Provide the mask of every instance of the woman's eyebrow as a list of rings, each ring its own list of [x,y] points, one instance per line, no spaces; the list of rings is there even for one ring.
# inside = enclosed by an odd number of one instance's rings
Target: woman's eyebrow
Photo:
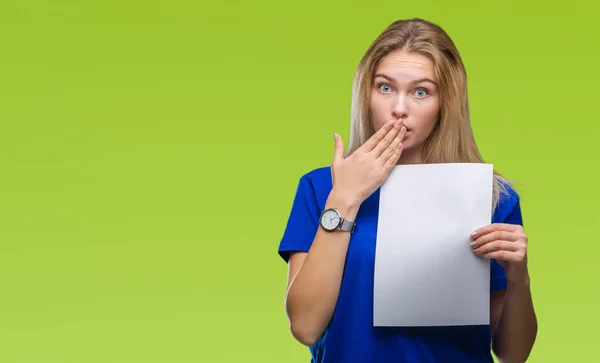
[[[429,78],[425,77],[424,78],[420,78],[413,81],[412,80],[412,84],[416,84],[426,82],[433,83],[431,84],[436,85],[438,84]],[[395,82],[397,81],[393,78],[389,76],[382,73],[377,73],[374,78],[380,77],[388,80],[391,82]]]

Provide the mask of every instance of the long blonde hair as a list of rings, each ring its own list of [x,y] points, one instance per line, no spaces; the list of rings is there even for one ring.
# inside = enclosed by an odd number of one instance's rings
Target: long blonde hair
[[[370,108],[370,94],[376,69],[383,58],[393,51],[400,50],[420,54],[430,59],[433,63],[440,90],[440,118],[431,134],[423,145],[423,163],[484,163],[475,141],[470,122],[465,68],[456,46],[444,30],[437,25],[422,19],[396,20],[384,30],[369,47],[359,63],[352,86],[351,129],[346,155],[350,155],[370,138],[374,133]],[[493,191],[493,210],[495,210],[501,195],[507,191],[507,186],[512,183],[494,170]]]

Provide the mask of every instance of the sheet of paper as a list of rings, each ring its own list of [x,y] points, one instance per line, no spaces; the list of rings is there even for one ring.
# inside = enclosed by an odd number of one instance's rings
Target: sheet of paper
[[[489,324],[490,284],[490,261],[472,253],[470,235],[475,229],[491,223],[493,168],[491,164],[454,163],[446,164],[397,165],[380,189],[380,202],[376,248],[374,284],[374,326],[449,326]]]

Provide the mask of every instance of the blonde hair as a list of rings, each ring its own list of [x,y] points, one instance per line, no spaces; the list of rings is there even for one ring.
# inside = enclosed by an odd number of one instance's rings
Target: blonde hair
[[[433,63],[439,88],[440,102],[440,118],[431,134],[423,145],[423,163],[480,163],[484,162],[475,141],[470,122],[465,68],[455,44],[441,27],[422,19],[396,20],[384,30],[369,47],[359,63],[352,86],[351,129],[346,155],[350,155],[370,138],[374,133],[370,108],[370,94],[376,69],[383,58],[393,51],[398,50],[420,54],[430,59]],[[501,195],[506,192],[511,182],[494,170],[493,191],[493,210],[495,210]]]

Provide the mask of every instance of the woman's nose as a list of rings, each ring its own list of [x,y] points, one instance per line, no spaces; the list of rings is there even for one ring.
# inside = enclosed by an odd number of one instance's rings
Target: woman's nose
[[[393,107],[392,112],[392,116],[397,119],[403,119],[407,117],[408,113],[407,105],[406,104],[406,98],[403,96],[399,96],[396,102]]]

